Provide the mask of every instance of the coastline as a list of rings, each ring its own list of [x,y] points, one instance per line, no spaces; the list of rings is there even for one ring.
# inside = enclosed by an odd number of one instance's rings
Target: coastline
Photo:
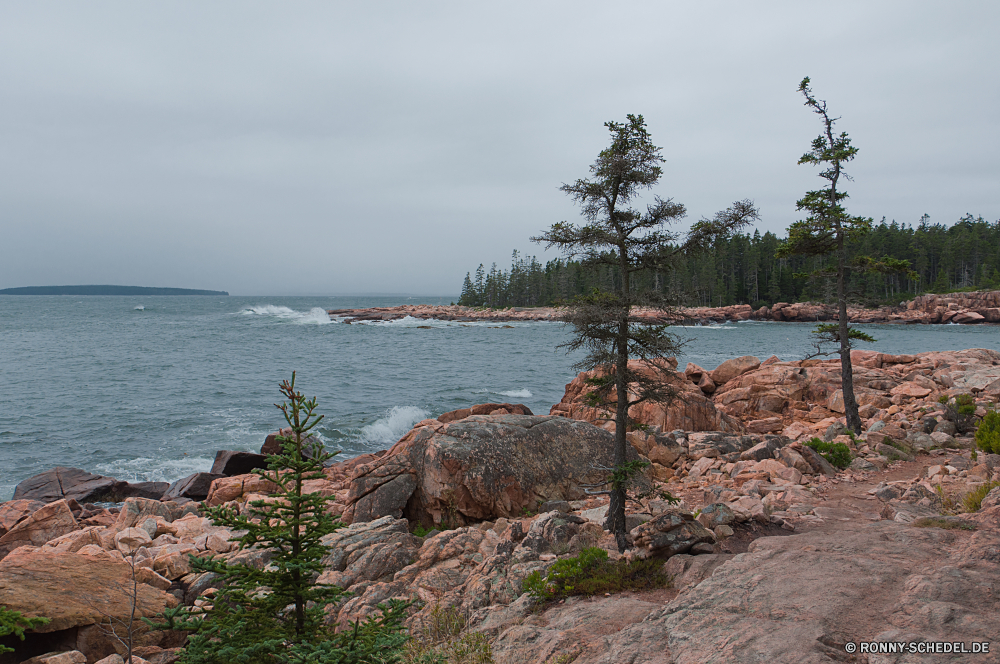
[[[354,594],[326,614],[328,624],[344,626],[375,614],[387,597],[424,600],[406,620],[416,630],[442,605],[470,616],[467,629],[488,630],[494,654],[540,662],[565,652],[581,664],[618,661],[637,653],[651,661],[669,648],[679,661],[706,661],[727,647],[732,661],[813,661],[829,649],[814,634],[835,621],[866,625],[861,635],[869,643],[923,611],[927,600],[911,592],[916,568],[928,595],[961,592],[950,606],[972,618],[961,625],[933,616],[919,627],[929,640],[985,642],[999,603],[977,591],[997,575],[995,542],[1000,530],[1000,454],[976,453],[973,440],[938,399],[970,394],[981,419],[1000,400],[1000,351],[972,349],[899,355],[852,351],[865,432],[856,438],[845,431],[838,361],[731,358],[710,371],[692,364],[672,376],[681,400],[669,406],[645,405],[633,415],[646,426],[628,432],[628,455],[647,464],[640,482],[650,491],[628,505],[629,560],[659,560],[673,587],[595,594],[587,601],[538,602],[526,586],[526,579],[595,546],[620,560],[616,539],[604,529],[609,498],[583,488],[606,484],[614,424],[588,402],[592,373],[579,373],[546,417],[516,403],[480,403],[419,421],[389,448],[332,464],[308,483],[346,527],[322,540],[329,549],[320,578]],[[170,607],[203,607],[222,581],[191,566],[190,555],[234,562],[268,555],[237,546],[234,531],[207,518],[204,507],[224,505],[240,512],[276,493],[275,485],[251,471],[264,466],[285,429],[265,437],[260,453],[220,449],[212,469],[173,482],[133,484],[62,466],[20,482],[12,500],[0,503],[0,604],[31,617],[51,618],[15,644],[18,662],[114,664],[117,645],[100,627],[135,597],[141,617],[153,618]],[[135,652],[152,664],[171,664],[181,658],[188,633],[138,627]],[[778,646],[754,625],[774,623],[773,605],[821,606],[803,633],[799,613],[776,627],[789,635]],[[897,609],[882,620],[853,614],[874,587]],[[817,438],[850,452],[837,468],[813,446]],[[756,598],[748,611],[731,610],[732,588],[751,588]],[[888,561],[859,571],[856,560]],[[699,640],[676,639],[695,630]],[[752,637],[734,642],[733,634],[745,632]]]
[[[892,307],[880,307],[876,309],[848,307],[848,315],[851,323],[912,324],[1000,324],[1000,291],[978,291],[942,295],[930,294],[921,296]],[[326,310],[331,317],[346,323],[398,320],[407,317],[418,319],[469,322],[563,321],[565,309],[561,307],[515,307],[504,309],[477,308],[458,305],[404,305],[402,306]],[[748,321],[797,322],[820,322],[837,320],[836,306],[812,302],[782,303],[755,309],[746,304],[717,307],[681,307],[668,314],[659,311],[638,309],[636,315],[653,323],[685,325]]]

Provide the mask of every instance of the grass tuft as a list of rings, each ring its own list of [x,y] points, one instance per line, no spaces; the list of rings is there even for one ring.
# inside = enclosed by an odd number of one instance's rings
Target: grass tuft
[[[663,572],[663,561],[654,559],[631,561],[624,560],[610,561],[606,550],[596,547],[585,548],[577,557],[559,560],[551,566],[544,577],[540,571],[533,572],[525,579],[522,586],[525,592],[542,601],[548,601],[571,596],[584,596],[635,589],[669,588],[673,579]]]
[[[980,510],[982,501],[993,488],[1000,486],[1000,482],[987,482],[962,497],[961,501],[965,512],[975,512]]]
[[[445,607],[435,605],[427,617],[411,631],[412,638],[404,645],[401,663],[406,664],[494,664],[491,640],[485,634],[467,631],[468,617],[465,613],[453,607]]]
[[[913,521],[911,525],[918,527],[934,527],[949,530],[976,530],[976,525],[956,518],[938,517],[925,517]]]

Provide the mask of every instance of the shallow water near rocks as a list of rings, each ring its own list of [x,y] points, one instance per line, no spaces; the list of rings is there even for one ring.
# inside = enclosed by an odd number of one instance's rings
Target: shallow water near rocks
[[[577,374],[572,365],[578,358],[556,347],[569,339],[569,330],[560,323],[468,323],[413,320],[348,325],[329,319],[324,309],[427,303],[448,304],[453,297],[118,297],[0,296],[0,500],[9,499],[17,482],[59,464],[132,481],[170,481],[210,467],[217,449],[258,450],[265,436],[283,423],[276,408],[278,383],[297,371],[297,385],[308,396],[317,396],[324,419],[318,431],[327,444],[347,456],[387,448],[420,419],[485,401],[522,403],[541,415],[562,397],[565,385]],[[690,360],[710,370],[727,358],[744,355],[798,359],[810,351],[811,324],[749,322],[674,329],[686,342],[679,357],[681,368]],[[1000,328],[993,326],[870,326],[860,326],[880,340],[871,348],[890,353],[1000,347]]]

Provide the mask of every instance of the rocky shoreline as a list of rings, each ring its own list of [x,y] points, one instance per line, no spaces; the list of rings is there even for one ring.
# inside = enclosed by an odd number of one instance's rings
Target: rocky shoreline
[[[659,558],[673,579],[672,589],[580,598],[539,606],[520,589],[524,578],[591,545],[618,556],[613,537],[602,528],[608,497],[587,492],[605,479],[614,427],[604,413],[586,405],[587,373],[578,376],[546,417],[515,403],[480,404],[419,422],[390,449],[336,463],[307,488],[331,497],[333,512],[349,525],[324,540],[331,548],[321,580],[348,588],[353,595],[328,613],[329,621],[342,625],[375,612],[378,604],[396,596],[424,602],[408,623],[418,628],[436,606],[452,606],[492,642],[495,661],[653,664],[699,662],[936,662],[926,655],[849,655],[847,642],[990,641],[1000,612],[1000,488],[989,490],[977,512],[955,514],[963,495],[1000,480],[1000,455],[973,453],[971,437],[957,430],[938,398],[970,393],[981,416],[1000,401],[1000,351],[972,349],[897,356],[855,350],[855,385],[865,425],[863,436],[844,435],[838,361],[733,358],[710,370],[690,364],[673,377],[680,399],[668,407],[645,404],[630,414],[648,427],[628,433],[633,458],[651,462],[639,486],[650,494],[628,506],[632,558]],[[169,485],[127,483],[61,467],[19,483],[13,500],[0,504],[0,606],[52,618],[2,661],[50,664],[115,663],[115,644],[98,628],[103,616],[124,606],[115,590],[130,571],[124,554],[136,550],[140,613],[150,616],[177,604],[196,604],[212,593],[214,575],[191,571],[188,554],[268,564],[268,551],[236,551],[227,531],[202,516],[202,503],[240,508],[273,492],[275,487],[249,471],[263,465],[274,444],[272,433],[259,454],[221,450],[210,473],[198,473]],[[155,664],[175,662],[186,634],[140,629],[138,655]],[[847,445],[855,459],[840,471],[805,442],[814,437]],[[958,662],[1000,662],[995,652],[950,658]],[[674,506],[661,491],[682,500]]]
[[[914,324],[1000,324],[1000,290],[940,295],[923,295],[894,307],[882,307],[875,309],[847,308],[851,323]],[[493,309],[436,305],[405,305],[396,307],[327,310],[330,317],[345,323],[356,323],[399,320],[408,317],[423,320],[470,322],[562,321],[565,311],[555,307]],[[647,318],[652,322],[686,325],[749,321],[802,322],[819,322],[837,320],[837,311],[834,305],[804,302],[800,303],[777,303],[754,310],[750,305],[737,305],[722,307],[679,308],[673,315],[665,316],[660,312],[638,310],[637,315]]]

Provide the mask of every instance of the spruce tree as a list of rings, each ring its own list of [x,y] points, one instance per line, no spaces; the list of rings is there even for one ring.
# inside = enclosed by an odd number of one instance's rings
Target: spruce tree
[[[904,273],[916,279],[908,261],[884,257],[878,260],[865,256],[857,256],[849,263],[847,250],[850,243],[859,241],[872,231],[873,218],[848,215],[843,203],[849,195],[839,187],[841,179],[851,180],[844,169],[845,164],[854,159],[858,151],[846,132],[834,134],[834,124],[837,119],[830,116],[826,101],[817,100],[809,86],[811,80],[807,77],[800,82],[799,90],[806,99],[805,104],[820,117],[823,125],[822,133],[812,141],[810,150],[799,158],[798,163],[822,167],[819,176],[828,182],[823,189],[808,191],[796,204],[796,209],[807,213],[806,219],[790,224],[787,239],[776,254],[780,257],[794,255],[817,256],[834,256],[835,267],[813,271],[813,276],[829,276],[836,279],[836,296],[838,308],[837,326],[825,325],[817,327],[816,334],[821,341],[834,341],[840,345],[842,391],[848,428],[860,435],[862,428],[853,382],[853,369],[850,355],[852,339],[873,342],[873,338],[849,327],[847,308],[849,272],[853,269],[860,272]]]
[[[283,381],[279,387],[287,402],[277,405],[292,433],[277,437],[282,450],[269,458],[268,469],[253,471],[277,485],[280,490],[266,500],[253,501],[242,511],[223,505],[205,510],[215,525],[231,528],[240,549],[265,549],[273,555],[263,570],[249,564],[192,558],[194,568],[219,574],[223,581],[206,612],[193,608],[169,613],[167,623],[157,626],[181,629],[195,629],[180,662],[184,664],[270,664],[281,662],[347,663],[392,662],[406,637],[400,633],[406,604],[397,602],[383,607],[383,615],[338,634],[324,621],[326,607],[346,596],[341,588],[316,582],[329,549],[320,540],[343,525],[327,511],[329,498],[317,492],[303,492],[304,481],[323,478],[323,463],[333,458],[310,432],[324,417],[314,414],[318,403],[295,390],[295,372],[290,381]]]
[[[559,248],[569,255],[581,256],[590,271],[604,271],[610,284],[578,298],[570,305],[566,320],[576,329],[568,348],[588,351],[576,368],[600,370],[590,397],[593,406],[609,406],[614,401],[616,430],[610,507],[605,527],[615,535],[620,552],[626,549],[625,503],[629,484],[640,467],[627,460],[626,431],[634,424],[629,417],[629,408],[645,401],[667,403],[677,395],[671,384],[673,369],[663,358],[677,354],[680,342],[664,325],[650,325],[647,318],[636,315],[636,307],[669,310],[671,302],[656,290],[638,287],[637,276],[655,269],[668,270],[680,255],[704,251],[713,241],[729,235],[759,217],[751,201],[741,201],[716,216],[693,224],[682,244],[668,226],[681,220],[687,214],[684,205],[656,197],[644,212],[630,206],[643,190],[653,187],[662,175],[660,149],[653,144],[642,116],[628,115],[627,123],[607,122],[612,144],[600,153],[590,170],[594,177],[560,187],[581,206],[586,223],[578,226],[562,221],[531,240]],[[644,360],[642,368],[629,367],[629,359]]]

